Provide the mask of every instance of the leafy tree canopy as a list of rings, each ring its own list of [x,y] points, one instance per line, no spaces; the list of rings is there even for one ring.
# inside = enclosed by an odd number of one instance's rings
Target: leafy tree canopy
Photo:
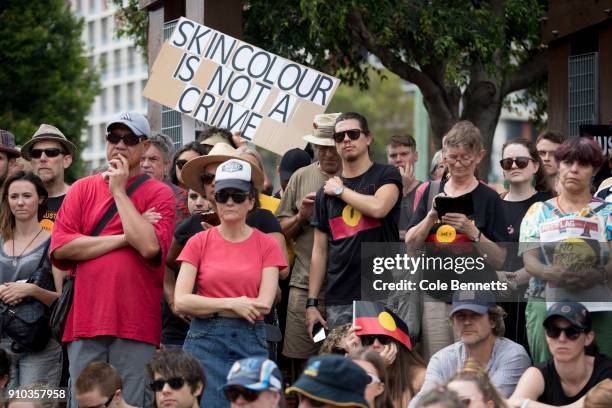
[[[29,140],[40,124],[46,123],[55,125],[72,141],[79,146],[82,131],[87,125],[86,116],[99,88],[97,75],[89,65],[81,39],[83,22],[74,16],[65,0],[50,0],[39,2],[15,0],[3,0],[0,4],[0,60],[2,64],[0,71],[0,127],[15,133],[19,145]],[[79,176],[82,165],[77,154],[67,177],[72,180]]]

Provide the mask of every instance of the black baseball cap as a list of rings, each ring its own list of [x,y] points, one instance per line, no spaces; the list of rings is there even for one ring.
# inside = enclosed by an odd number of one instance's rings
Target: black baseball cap
[[[555,303],[548,309],[543,325],[546,326],[550,323],[550,321],[556,317],[561,317],[569,321],[573,325],[579,328],[587,331],[591,331],[591,317],[589,312],[584,305],[578,302],[563,301]]]
[[[281,182],[288,181],[293,173],[297,170],[310,164],[311,164],[311,159],[307,152],[303,150],[298,148],[293,149],[289,150],[282,156],[279,167],[280,178]]]

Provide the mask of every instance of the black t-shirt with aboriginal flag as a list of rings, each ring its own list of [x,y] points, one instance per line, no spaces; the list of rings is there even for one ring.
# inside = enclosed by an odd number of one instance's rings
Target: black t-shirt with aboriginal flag
[[[503,208],[503,202],[497,192],[480,181],[476,188],[469,193],[472,197],[474,213],[467,216],[484,235],[493,242],[508,242],[507,225]],[[450,225],[439,222],[433,226],[425,240],[426,249],[432,255],[443,257],[477,257],[481,256],[472,244],[472,239],[465,234],[457,231]],[[438,279],[445,282],[456,278],[462,282],[489,282],[495,280],[496,275],[492,268],[487,267],[482,271],[468,270],[460,275],[454,270],[435,270],[430,275],[422,277],[431,281]],[[415,199],[418,205],[409,224],[408,229],[420,223],[427,216],[427,201],[429,196],[430,184],[424,184],[418,189]],[[444,191],[445,182],[440,182],[440,192]],[[452,244],[464,244],[452,246]]]
[[[387,184],[392,184],[396,185],[400,193],[394,206],[384,218],[377,219],[363,215],[359,211],[335,196],[325,195],[323,188],[318,191],[315,202],[315,212],[313,226],[328,234],[328,246],[326,274],[327,280],[325,299],[326,304],[331,306],[351,304],[353,300],[360,300],[361,294],[361,244],[368,242],[397,242],[399,237],[398,226],[402,186],[401,177],[398,170],[393,166],[374,163],[363,175],[352,178],[343,178],[343,183],[345,187],[364,195],[374,195],[379,188]]]

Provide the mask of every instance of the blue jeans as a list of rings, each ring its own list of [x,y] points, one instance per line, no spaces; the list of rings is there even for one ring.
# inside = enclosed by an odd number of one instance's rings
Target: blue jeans
[[[61,347],[55,340],[51,339],[45,348],[39,352],[26,352],[12,353],[11,350],[12,339],[6,337],[2,339],[1,346],[8,352],[11,359],[10,380],[7,388],[11,389],[15,389],[22,386],[34,383],[43,383],[47,384],[52,388],[58,387],[60,381],[62,369],[62,351]]]
[[[245,358],[257,356],[268,357],[264,320],[251,324],[243,319],[215,317],[205,319],[196,318],[192,320],[191,325],[183,346],[183,350],[192,354],[200,361],[203,366],[207,382],[200,404],[201,408],[212,407],[219,408],[231,406],[219,388],[225,383],[228,372],[235,361]]]

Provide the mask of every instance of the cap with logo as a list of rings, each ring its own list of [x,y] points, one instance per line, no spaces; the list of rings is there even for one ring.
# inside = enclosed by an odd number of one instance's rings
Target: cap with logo
[[[252,185],[251,178],[251,171],[252,167],[251,164],[245,161],[237,159],[232,159],[223,163],[217,168],[215,176],[215,192],[218,192],[224,189],[231,188],[247,192],[250,191]]]
[[[23,157],[27,160],[31,160],[31,150],[37,142],[48,140],[55,141],[61,144],[67,154],[73,155],[76,147],[57,127],[46,124],[41,124],[30,140],[24,144],[21,150]]]
[[[546,326],[550,321],[556,317],[561,317],[569,321],[573,325],[585,330],[591,330],[591,317],[589,312],[584,305],[578,302],[563,301],[555,303],[547,310],[546,316],[543,325]]]
[[[370,380],[370,378],[363,369],[349,359],[338,355],[322,355],[310,359],[298,380],[286,390],[287,393],[296,392],[314,400],[332,405],[343,406],[355,406],[363,408],[369,408],[364,396],[365,389]]]
[[[118,124],[122,124],[126,126],[137,136],[143,136],[149,138],[151,133],[149,123],[145,116],[137,112],[128,112],[126,113],[120,113],[112,117],[107,126],[107,132],[110,132],[113,126]]]
[[[294,172],[299,169],[308,165],[311,164],[311,160],[310,155],[303,150],[298,148],[294,148],[287,151],[282,157],[279,166],[279,173],[281,182],[285,182],[289,180]]]
[[[487,313],[489,309],[497,307],[496,306],[495,296],[489,291],[475,291],[466,290],[462,291],[455,291],[453,294],[452,307],[449,316],[451,316],[458,311],[463,310],[468,310],[478,314],[483,314]]]
[[[333,113],[329,114],[319,114],[315,116],[313,127],[313,131],[311,134],[303,136],[304,140],[316,145],[327,146],[335,146],[333,136],[335,129],[335,122],[337,118],[342,113]]]
[[[21,155],[20,151],[16,147],[15,140],[15,136],[11,132],[4,130],[0,129],[0,151],[4,152],[10,157],[20,157]]]
[[[197,157],[187,162],[184,166],[181,173],[185,186],[197,192],[204,197],[205,194],[204,187],[200,177],[204,174],[204,169],[211,164],[219,164],[231,159],[238,159],[238,154],[234,148],[224,142],[222,143],[217,143],[211,150],[208,155]],[[252,180],[255,186],[259,186],[263,184],[264,177],[262,171],[255,166],[252,166],[251,171]]]
[[[277,365],[272,361],[263,357],[252,357],[236,361],[232,366],[227,376],[227,382],[220,388],[226,388],[230,386],[238,385],[254,391],[269,390],[282,391],[282,375]]]

